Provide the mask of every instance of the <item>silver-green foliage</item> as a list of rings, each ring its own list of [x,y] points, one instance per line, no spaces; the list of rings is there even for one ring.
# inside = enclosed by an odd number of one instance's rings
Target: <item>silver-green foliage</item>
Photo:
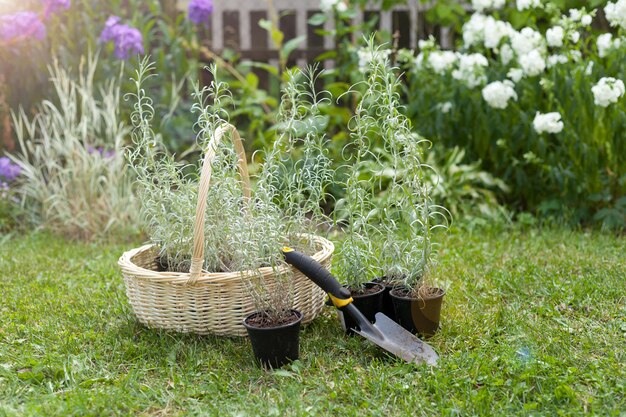
[[[320,205],[326,200],[326,189],[334,178],[334,171],[326,147],[328,140],[325,133],[328,123],[328,117],[322,113],[322,107],[331,103],[330,93],[326,91],[318,92],[315,87],[316,80],[321,74],[314,65],[303,70],[296,68],[288,70],[287,79],[282,88],[281,103],[277,113],[276,138],[271,148],[264,153],[264,163],[258,179],[257,193],[265,196],[268,201],[274,201],[283,210],[290,233],[315,233],[320,225],[328,221]]]
[[[319,206],[333,172],[324,149],[325,139],[323,128],[313,128],[320,117],[319,106],[324,98],[316,94],[311,88],[315,79],[312,72],[293,71],[286,84],[278,119],[279,134],[272,148],[268,150],[255,180],[251,199],[246,199],[243,194],[241,180],[236,169],[238,158],[229,140],[217,143],[205,216],[204,241],[204,269],[211,271],[247,271],[243,276],[259,310],[270,313],[283,311],[292,305],[289,276],[280,275],[274,284],[269,284],[255,271],[264,266],[276,267],[282,263],[281,246],[292,245],[308,252],[316,250],[307,239],[302,239],[300,234],[314,230],[314,225],[324,217]],[[172,270],[189,271],[193,241],[193,230],[200,166],[184,167],[165,151],[160,137],[154,134],[150,126],[154,113],[152,100],[146,95],[143,84],[151,75],[153,67],[146,58],[139,66],[135,80],[135,91],[128,96],[136,101],[133,117],[135,147],[130,154],[130,164],[137,174],[142,211],[151,241],[160,248],[162,258]],[[196,88],[193,110],[197,115],[198,144],[205,154],[217,128],[228,122],[228,111],[233,101],[226,83],[220,82],[214,66],[211,70],[214,81],[202,89]],[[288,164],[296,150],[302,154],[301,160]],[[286,181],[276,181],[279,176]]]
[[[346,222],[345,235],[335,265],[338,275],[342,277],[347,286],[353,289],[359,289],[367,282],[372,280],[382,271],[376,263],[377,253],[376,243],[381,242],[384,237],[375,223],[380,213],[374,202],[375,186],[372,182],[372,176],[362,175],[371,168],[372,161],[377,161],[378,157],[371,149],[372,136],[378,135],[376,115],[371,112],[371,108],[378,99],[378,93],[375,88],[379,86],[376,79],[368,78],[365,83],[366,89],[362,94],[354,114],[349,123],[348,128],[350,132],[350,142],[343,151],[346,175],[343,185],[346,194],[338,203],[336,209],[337,217]],[[359,83],[350,89],[350,93],[358,93]]]
[[[436,260],[437,245],[433,240],[433,234],[437,228],[447,228],[450,217],[448,211],[443,207],[434,203],[432,197],[434,187],[438,178],[432,167],[424,163],[424,150],[430,147],[430,142],[412,132],[410,120],[404,115],[399,93],[401,86],[396,67],[392,67],[387,56],[370,41],[369,48],[371,59],[366,69],[367,77],[367,88],[358,106],[368,115],[361,120],[371,120],[372,125],[367,128],[378,136],[385,148],[379,152],[378,160],[383,161],[389,180],[382,199],[378,203],[377,213],[378,223],[377,228],[383,236],[378,252],[378,265],[388,280],[399,281],[409,289],[417,291],[424,281]],[[435,182],[431,181],[434,172]]]
[[[90,239],[133,228],[136,223],[136,205],[124,156],[124,141],[130,130],[119,118],[120,93],[119,77],[115,77],[101,85],[94,84],[94,75],[98,66],[97,56],[91,56],[82,60],[78,73],[74,76],[55,61],[49,69],[58,104],[48,100],[43,101],[37,108],[37,113],[31,120],[23,109],[13,115],[13,121],[21,152],[10,157],[22,168],[19,190],[25,208],[31,216],[33,222],[43,228],[75,238]]]

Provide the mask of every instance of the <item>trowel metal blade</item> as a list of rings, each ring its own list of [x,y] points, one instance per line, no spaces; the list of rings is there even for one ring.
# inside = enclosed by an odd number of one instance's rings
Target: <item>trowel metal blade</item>
[[[382,313],[375,314],[375,322],[371,328],[352,329],[358,334],[364,337],[380,347],[410,363],[415,363],[420,364],[425,363],[431,366],[436,366],[439,356],[431,346],[424,342]]]

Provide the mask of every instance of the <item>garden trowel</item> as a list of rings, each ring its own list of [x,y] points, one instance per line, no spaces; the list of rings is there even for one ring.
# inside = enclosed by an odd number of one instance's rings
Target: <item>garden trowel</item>
[[[334,306],[343,312],[351,315],[358,324],[359,328],[351,330],[387,351],[411,363],[425,363],[433,366],[437,365],[438,355],[431,346],[422,341],[385,315],[379,312],[375,316],[375,323],[373,324],[352,304],[353,300],[349,291],[345,288],[319,263],[312,258],[298,251],[285,247],[282,252],[287,263],[292,265],[310,279],[327,293]]]

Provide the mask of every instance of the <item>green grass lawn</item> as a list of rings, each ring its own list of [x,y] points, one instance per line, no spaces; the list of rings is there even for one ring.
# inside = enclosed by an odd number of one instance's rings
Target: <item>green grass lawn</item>
[[[438,368],[405,364],[383,354],[363,339],[344,337],[331,308],[301,332],[301,359],[279,371],[266,372],[256,367],[248,340],[183,335],[146,329],[136,322],[125,296],[121,275],[115,261],[128,245],[71,243],[48,235],[35,234],[13,238],[0,244],[0,415],[136,415],[155,416],[186,415],[333,416],[508,415],[625,415],[626,403],[626,240],[608,234],[515,228],[489,231],[454,231],[444,240],[437,277],[447,290],[442,317],[442,331],[430,341],[442,357]]]

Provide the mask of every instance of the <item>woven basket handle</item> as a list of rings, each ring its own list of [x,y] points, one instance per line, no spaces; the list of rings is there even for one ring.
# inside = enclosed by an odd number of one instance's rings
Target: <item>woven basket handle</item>
[[[250,181],[245,152],[241,138],[236,128],[232,124],[224,123],[215,131],[204,158],[200,179],[198,196],[194,226],[194,236],[193,251],[188,284],[194,284],[201,275],[204,258],[204,237],[205,215],[207,199],[212,171],[212,163],[215,158],[217,146],[227,132],[231,131],[231,139],[238,157],[238,169],[241,176],[242,182],[244,200],[249,200],[251,193]]]

